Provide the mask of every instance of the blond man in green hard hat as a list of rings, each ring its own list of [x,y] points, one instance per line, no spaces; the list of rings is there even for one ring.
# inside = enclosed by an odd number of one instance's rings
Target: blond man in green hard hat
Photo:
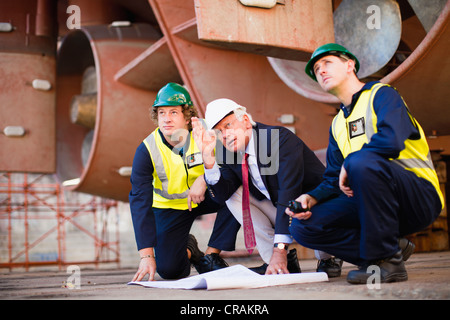
[[[374,279],[383,282],[406,281],[408,277],[404,263],[414,251],[414,244],[403,237],[424,229],[438,217],[444,205],[444,201],[424,132],[409,110],[399,93],[391,86],[375,81],[364,83],[358,79],[359,62],[355,55],[341,45],[332,43],[319,47],[313,54],[304,71],[325,90],[338,98],[341,103],[340,110],[332,121],[327,152],[327,166],[322,183],[312,191],[301,195],[296,199],[309,212],[296,214],[287,209],[286,213],[294,218],[289,231],[298,242],[306,247],[326,252],[358,266],[358,270],[348,272],[347,281],[353,284],[365,284]]]

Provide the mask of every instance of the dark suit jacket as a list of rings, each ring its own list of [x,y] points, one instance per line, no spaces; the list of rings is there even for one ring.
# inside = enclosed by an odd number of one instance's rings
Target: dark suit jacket
[[[282,204],[287,205],[290,200],[294,200],[300,195],[313,189],[321,183],[325,167],[303,141],[289,130],[280,126],[269,126],[258,122],[253,129],[253,137],[259,170],[264,184],[270,196],[272,203],[277,209],[275,234],[289,234],[289,217],[285,213],[285,208]],[[239,153],[231,153],[221,144],[217,146],[216,158],[220,168],[221,175],[219,181],[214,185],[208,185],[212,198],[219,202],[226,201],[242,184],[242,172],[241,165],[243,156]],[[250,178],[249,187],[251,195],[260,200],[266,198],[253,184]]]

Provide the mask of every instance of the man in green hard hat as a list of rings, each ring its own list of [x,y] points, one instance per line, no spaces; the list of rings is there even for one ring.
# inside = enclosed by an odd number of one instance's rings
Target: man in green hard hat
[[[358,270],[348,272],[347,281],[353,284],[365,284],[376,277],[381,282],[391,282],[404,281],[408,279],[404,263],[414,251],[414,245],[403,236],[422,230],[435,220],[444,206],[444,201],[436,173],[434,169],[425,135],[420,125],[411,114],[402,98],[394,88],[378,81],[363,83],[358,78],[359,63],[357,58],[343,46],[333,43],[320,46],[313,54],[304,71],[325,90],[338,98],[341,103],[340,110],[333,120],[330,131],[326,160],[327,166],[322,183],[313,190],[296,198],[308,212],[296,214],[287,209],[286,213],[294,218],[290,230],[293,237],[301,244],[312,249],[321,250],[359,266]]]
[[[314,71],[315,62],[322,58],[326,56],[334,56],[339,58],[345,61],[352,60],[354,64],[353,66],[353,70],[356,75],[360,68],[360,64],[357,58],[349,51],[344,47],[338,44],[333,43],[329,43],[322,46],[315,50],[311,58],[308,62],[305,68],[305,71],[313,80],[318,81],[318,80]]]
[[[240,226],[230,212],[225,204],[220,205],[210,198],[204,179],[204,168],[201,155],[191,135],[192,126],[191,119],[197,112],[187,90],[181,84],[169,83],[161,88],[151,109],[151,117],[158,126],[137,148],[133,163],[131,178],[132,189],[129,195],[130,206],[137,245],[141,260],[133,281],[140,281],[148,274],[150,280],[154,280],[155,271],[164,279],[179,279],[189,275],[192,263],[200,274],[229,266],[219,255],[222,250],[233,251],[235,247],[236,235]],[[201,252],[194,236],[188,233],[195,219],[200,215],[216,212],[217,215],[206,253]]]

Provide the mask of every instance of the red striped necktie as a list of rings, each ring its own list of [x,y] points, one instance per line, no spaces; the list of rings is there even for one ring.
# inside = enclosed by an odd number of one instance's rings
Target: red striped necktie
[[[249,155],[246,153],[243,160],[242,165],[242,182],[243,188],[242,205],[243,223],[244,233],[245,245],[250,254],[251,254],[256,246],[256,242],[255,237],[251,215],[250,211],[249,194],[249,169],[247,159]]]

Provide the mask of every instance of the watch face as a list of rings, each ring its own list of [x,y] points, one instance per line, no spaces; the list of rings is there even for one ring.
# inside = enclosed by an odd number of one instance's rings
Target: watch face
[[[286,245],[282,243],[278,243],[277,246],[278,249],[286,249],[287,251],[287,245]]]

